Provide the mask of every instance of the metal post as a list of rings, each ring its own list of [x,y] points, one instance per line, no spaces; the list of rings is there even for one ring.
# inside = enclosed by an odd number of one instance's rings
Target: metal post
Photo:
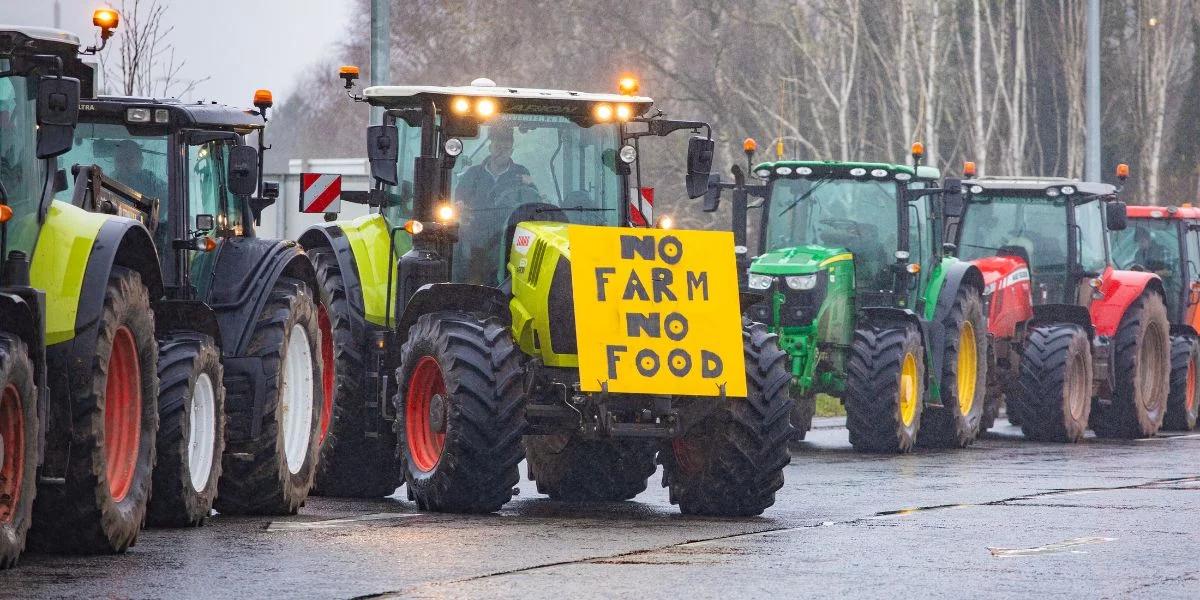
[[[371,39],[370,62],[370,85],[375,86],[388,84],[390,76],[390,5],[389,0],[371,0]],[[382,124],[383,111],[382,107],[371,107],[371,124]]]
[[[1101,169],[1100,75],[1100,0],[1088,0],[1086,22],[1087,33],[1086,50],[1086,97],[1085,174],[1085,181],[1099,182],[1102,178]]]
[[[55,0],[53,7],[53,25],[55,29],[61,28],[61,8],[59,0]]]

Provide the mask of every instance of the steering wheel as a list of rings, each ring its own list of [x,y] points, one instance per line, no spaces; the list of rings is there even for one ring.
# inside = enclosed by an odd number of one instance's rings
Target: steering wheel
[[[1144,272],[1148,272],[1149,270],[1145,265],[1138,263],[1134,263],[1127,268],[1127,270],[1134,271]]]
[[[522,182],[514,185],[506,186],[502,189],[493,195],[494,206],[498,209],[512,210],[521,205],[541,202],[541,195],[536,186],[530,183]]]

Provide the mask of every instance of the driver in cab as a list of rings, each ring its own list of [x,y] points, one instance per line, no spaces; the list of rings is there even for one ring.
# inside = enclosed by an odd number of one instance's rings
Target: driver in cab
[[[455,198],[470,210],[493,208],[496,200],[505,189],[533,184],[528,168],[513,161],[514,131],[510,125],[497,125],[492,127],[489,133],[488,144],[489,154],[482,162],[467,169],[458,182]]]

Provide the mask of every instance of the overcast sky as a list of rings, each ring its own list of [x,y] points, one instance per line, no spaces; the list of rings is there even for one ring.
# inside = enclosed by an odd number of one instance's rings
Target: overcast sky
[[[175,29],[170,38],[176,49],[177,60],[186,59],[182,79],[211,78],[198,86],[189,98],[218,100],[224,103],[249,105],[254,89],[264,87],[273,90],[277,104],[292,91],[297,75],[307,67],[332,53],[346,32],[351,0],[159,0],[166,8],[165,17]],[[106,4],[101,0],[0,0],[0,23],[52,27],[54,23],[54,4],[60,4],[61,28],[77,33],[85,45],[94,40],[96,30],[91,24],[92,10]],[[120,0],[111,0],[107,4],[120,8]]]

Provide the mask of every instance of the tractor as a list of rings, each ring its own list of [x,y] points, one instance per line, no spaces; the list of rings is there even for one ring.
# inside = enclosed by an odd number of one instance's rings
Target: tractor
[[[278,195],[278,184],[262,182],[263,134],[272,97],[268,90],[256,91],[253,110],[213,103],[114,96],[89,97],[82,104],[73,147],[59,162],[71,173],[65,196],[76,198],[79,207],[93,212],[129,215],[142,220],[151,234],[165,285],[153,301],[159,324],[160,430],[148,524],[162,526],[200,525],[215,507],[223,514],[293,515],[306,499],[313,484],[323,423],[327,424],[332,400],[322,360],[332,360],[332,338],[320,330],[328,322],[318,304],[316,273],[295,241],[257,238],[254,224]],[[72,193],[92,180],[100,190],[121,189],[128,201],[115,201],[109,196]],[[258,149],[248,143],[249,136],[257,137]]]
[[[919,142],[913,145],[914,165],[857,162],[780,160],[756,165],[752,172],[762,183],[747,185],[744,171],[736,165],[732,184],[711,179],[704,210],[716,211],[723,189],[733,189],[733,227],[741,260],[747,270],[745,289],[764,298],[747,309],[746,316],[776,332],[789,356],[798,406],[792,420],[801,440],[810,427],[818,392],[842,398],[850,440],[857,451],[905,453],[915,446],[966,447],[976,438],[982,414],[988,340],[982,302],[983,282],[979,269],[954,257],[943,245],[940,223],[946,206],[956,204],[960,194],[953,179],[937,188],[938,170],[919,163],[925,151]],[[762,209],[755,251],[747,252],[747,210]],[[748,139],[744,147],[750,162],[755,145]]]
[[[1122,269],[1155,273],[1161,278],[1165,293],[1164,298],[1170,322],[1170,376],[1169,393],[1162,429],[1188,432],[1195,428],[1200,407],[1197,397],[1196,381],[1200,352],[1197,332],[1200,328],[1200,312],[1196,309],[1200,301],[1200,209],[1185,205],[1180,207],[1138,206],[1127,206],[1128,228],[1111,234],[1113,261],[1115,266]]]
[[[663,341],[708,327],[714,338],[732,336],[734,351],[721,356],[726,364],[745,362],[721,386],[709,385],[703,392],[670,390],[673,374],[715,370],[714,356],[669,354],[607,346],[609,367],[626,374],[636,366],[652,385],[633,390],[583,375],[607,331],[597,325],[615,313],[578,308],[618,289],[613,271],[579,267],[596,255],[622,266],[625,255],[660,256],[664,264],[684,258],[669,230],[647,226],[650,192],[640,188],[639,145],[642,137],[708,129],[704,122],[668,120],[652,109],[652,99],[636,95],[636,80],[622,79],[621,94],[514,88],[479,79],[466,86],[377,86],[354,94],[355,67],[342,68],[350,97],[383,109],[383,123],[367,128],[368,154],[376,187],[368,192],[343,192],[343,201],[366,202],[380,211],[352,221],[333,221],[305,232],[299,240],[317,265],[337,341],[334,437],[359,453],[337,457],[341,477],[355,482],[357,493],[391,491],[402,480],[410,498],[424,511],[495,512],[511,498],[522,458],[539,491],[562,501],[627,500],[643,491],[660,461],[671,500],[688,514],[755,515],[769,507],[783,482],[791,408],[785,359],[774,336],[760,325],[741,325],[736,292],[705,319],[629,320]],[[703,196],[714,149],[711,137],[695,135],[689,139],[687,189],[691,198]],[[628,294],[684,292],[668,268],[624,288]],[[736,291],[731,238],[720,232],[678,232],[715,236],[729,245],[728,264],[715,259]],[[582,238],[620,236],[621,247],[601,252]],[[720,256],[720,241],[700,256]],[[719,293],[714,282],[704,292]]]
[[[1120,231],[1126,227],[1126,206],[1117,198],[1117,186],[1062,178],[978,177],[962,181],[964,200],[962,213],[947,221],[947,240],[957,245],[960,256],[975,263],[985,275],[989,332],[994,342],[986,414],[993,420],[1002,404],[1029,440],[1070,443],[1082,439],[1089,426],[1100,437],[1131,438],[1155,435],[1164,419],[1170,372],[1170,331],[1164,283],[1156,273],[1115,269],[1106,231]],[[972,178],[975,165],[967,163],[965,173]],[[1123,181],[1128,167],[1120,166],[1117,175]]]
[[[93,213],[53,198],[67,183],[56,158],[71,148],[82,90],[91,88],[91,67],[82,61],[79,38],[67,32],[41,28],[0,26],[0,367],[0,568],[13,566],[26,545],[43,550],[82,553],[121,552],[133,544],[142,525],[150,493],[158,425],[156,316],[153,301],[162,294],[162,281],[151,236],[144,223],[117,215]],[[106,8],[95,12],[92,22],[101,28],[101,44],[81,51],[93,55],[111,35],[119,20],[115,11]]]

